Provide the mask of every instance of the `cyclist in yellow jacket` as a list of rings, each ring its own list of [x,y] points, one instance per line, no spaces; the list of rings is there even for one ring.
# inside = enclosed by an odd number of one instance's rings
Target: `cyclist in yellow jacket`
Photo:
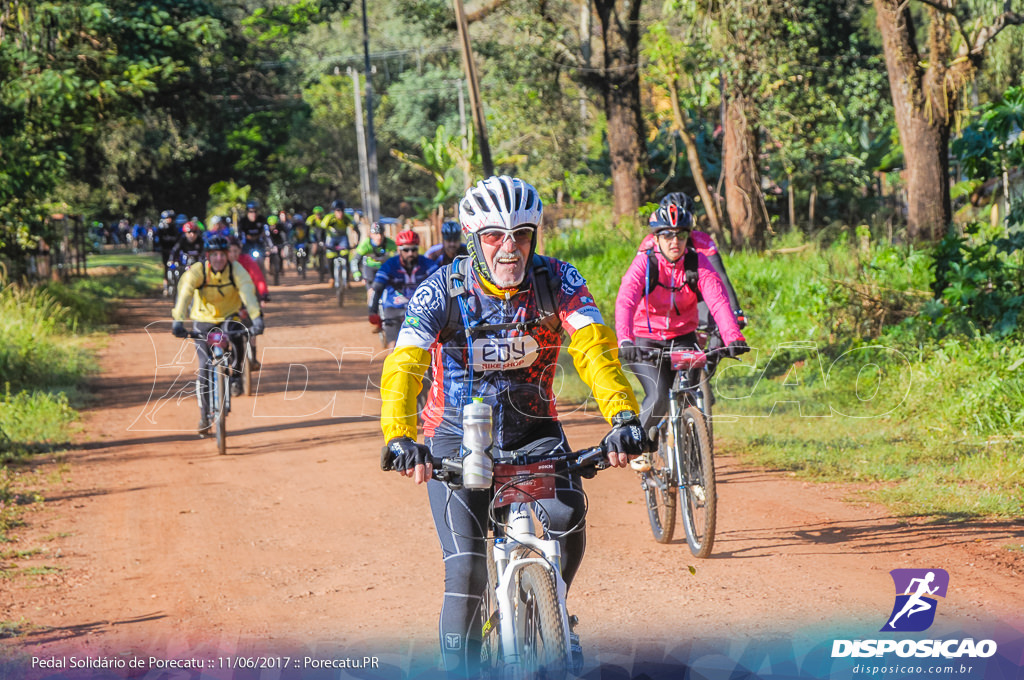
[[[481,636],[479,606],[487,582],[485,542],[489,493],[464,489],[454,490],[431,478],[430,456],[460,456],[463,433],[462,410],[476,397],[493,408],[493,454],[496,460],[523,451],[554,455],[570,451],[558,419],[552,383],[564,330],[571,336],[568,350],[581,377],[591,388],[602,415],[613,428],[603,441],[611,464],[619,467],[650,448],[650,441],[638,422],[638,403],[618,361],[615,333],[604,323],[583,278],[573,264],[535,254],[536,232],[542,217],[542,204],[535,188],[518,178],[504,176],[485,179],[469,189],[459,206],[459,217],[470,254],[438,269],[413,292],[393,353],[385,360],[381,382],[383,435],[398,469],[419,483],[428,480],[428,496],[444,557],[445,591],[440,620],[440,638],[446,670],[472,676],[480,662]],[[584,521],[585,503],[578,474],[557,479],[556,497],[539,501],[555,535],[562,535],[562,575],[569,586],[581,563],[585,545],[584,531],[566,532]],[[427,369],[434,377],[422,418],[426,444],[417,443],[417,398]],[[579,641],[572,632],[570,640],[576,658]]]
[[[245,337],[238,332],[246,329],[239,319],[239,310],[244,306],[251,320],[250,332],[255,335],[263,334],[264,321],[252,279],[243,266],[228,259],[229,239],[219,234],[211,234],[205,243],[206,260],[193,264],[180,279],[176,304],[172,312],[172,334],[182,339],[189,336],[183,321],[189,316],[193,321],[193,332],[202,335],[195,342],[199,367],[197,386],[201,415],[198,430],[200,435],[208,433],[210,426],[207,395],[209,380],[210,355],[204,338],[212,328],[219,327],[228,333],[233,345],[231,390],[234,397],[241,393],[241,364],[243,357]]]

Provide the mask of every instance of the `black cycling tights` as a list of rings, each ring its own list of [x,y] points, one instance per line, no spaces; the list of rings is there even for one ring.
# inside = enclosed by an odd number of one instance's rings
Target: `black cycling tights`
[[[642,362],[628,365],[636,375],[644,391],[644,397],[641,407],[640,420],[646,431],[653,425],[657,425],[668,413],[668,396],[676,374],[669,360],[661,361]],[[662,341],[636,337],[635,343],[637,347],[647,350],[669,351],[673,349],[688,349],[697,347],[695,332],[671,339]]]
[[[474,677],[479,671],[482,626],[480,605],[487,582],[486,553],[487,518],[490,490],[452,490],[441,482],[432,479],[428,484],[428,493],[434,522],[442,548],[445,570],[445,590],[439,624],[440,643],[445,671],[460,677]],[[586,542],[582,522],[585,511],[585,502],[579,478],[559,479],[555,498],[538,501],[536,511],[545,526],[557,533],[581,524],[581,529],[561,539],[563,579],[570,585],[582,561]],[[519,450],[555,451],[563,452],[568,450],[564,437],[542,438]],[[452,456],[458,453],[460,440],[438,437],[429,442],[435,456]]]

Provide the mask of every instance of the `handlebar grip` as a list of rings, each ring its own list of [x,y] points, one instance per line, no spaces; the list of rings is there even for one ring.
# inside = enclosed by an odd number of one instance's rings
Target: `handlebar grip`
[[[380,464],[381,470],[386,472],[394,470],[394,466],[395,454],[391,452],[389,448],[385,445],[381,450]]]

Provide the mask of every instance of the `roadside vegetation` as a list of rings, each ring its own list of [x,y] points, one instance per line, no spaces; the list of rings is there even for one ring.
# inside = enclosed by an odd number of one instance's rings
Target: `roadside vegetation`
[[[159,281],[160,269],[157,263],[135,256],[130,267],[119,262],[117,255],[92,258],[90,270],[99,274],[62,283],[51,282],[27,286],[0,279],[0,410],[0,544],[9,540],[8,531],[20,523],[24,510],[43,500],[36,490],[47,481],[38,477],[34,463],[41,454],[58,453],[70,441],[78,416],[76,409],[86,403],[87,396],[81,391],[82,383],[97,369],[91,348],[101,341],[119,298],[143,296],[152,293]]]
[[[1017,271],[1020,252],[999,253],[979,230],[930,250],[884,245],[865,228],[823,231],[817,240],[791,235],[778,236],[763,253],[723,253],[728,271],[750,323],[744,332],[753,351],[740,362],[724,361],[715,380],[715,433],[720,446],[747,462],[819,481],[860,482],[867,498],[885,503],[900,514],[953,518],[1022,516],[1024,505],[1024,334],[1015,322],[1019,304],[1011,316],[986,312],[1011,307],[1021,290],[1012,286],[992,286],[990,277],[976,275],[984,269]],[[626,234],[599,220],[546,241],[546,253],[575,262],[586,278],[607,322],[612,323],[620,278],[634,254],[643,232]],[[985,251],[997,262],[950,267],[951,260]],[[568,380],[561,397],[568,402],[586,396],[585,386]],[[958,270],[957,280],[937,288],[936,272]]]

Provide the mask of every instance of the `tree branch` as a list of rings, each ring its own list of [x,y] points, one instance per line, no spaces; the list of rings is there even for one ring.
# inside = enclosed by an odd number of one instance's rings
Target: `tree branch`
[[[986,44],[1005,28],[1011,25],[1024,25],[1024,14],[1016,12],[1006,11],[1000,15],[993,21],[991,25],[981,28],[972,43],[970,50],[971,56],[981,56]]]
[[[467,23],[473,23],[484,19],[505,4],[510,0],[490,0],[492,1],[472,11],[467,10],[466,17]]]

